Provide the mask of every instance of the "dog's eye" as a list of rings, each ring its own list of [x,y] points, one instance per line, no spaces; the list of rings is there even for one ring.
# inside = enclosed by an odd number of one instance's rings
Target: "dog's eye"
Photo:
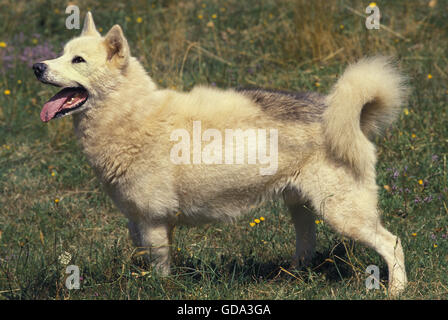
[[[86,62],[83,58],[79,56],[75,56],[72,60],[72,63],[79,63]]]

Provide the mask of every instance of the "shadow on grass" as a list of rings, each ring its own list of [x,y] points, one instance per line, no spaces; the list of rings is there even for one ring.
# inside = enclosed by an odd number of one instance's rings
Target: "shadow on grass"
[[[310,283],[317,278],[322,278],[332,283],[343,281],[355,277],[358,269],[359,274],[360,267],[349,264],[350,259],[342,242],[338,242],[329,249],[315,254],[310,266],[306,267],[297,267],[290,261],[280,257],[267,261],[260,261],[257,257],[249,256],[237,258],[229,255],[220,255],[220,262],[206,262],[200,258],[182,257],[178,258],[173,274],[179,276],[188,276],[192,281],[196,282],[203,281],[205,277],[217,282],[223,279],[236,279],[240,282],[245,283],[256,281],[272,281],[299,280],[305,283]],[[380,268],[380,275],[387,274],[387,270],[384,266]],[[309,276],[313,274],[316,276]]]

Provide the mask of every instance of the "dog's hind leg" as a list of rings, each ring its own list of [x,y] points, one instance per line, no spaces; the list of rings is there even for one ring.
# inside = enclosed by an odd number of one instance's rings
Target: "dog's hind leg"
[[[375,182],[375,176],[373,172],[359,180],[355,179],[347,168],[323,161],[319,163],[313,163],[307,170],[303,170],[302,180],[303,184],[300,188],[308,198],[310,198],[315,208],[324,219],[330,225],[340,233],[353,239],[361,241],[376,250],[385,260],[388,266],[389,274],[389,291],[391,295],[396,295],[403,291],[407,281],[405,269],[403,250],[399,238],[395,236],[385,229],[381,223],[379,213],[377,209],[377,192],[378,188]]]
[[[172,232],[173,228],[170,224],[164,223],[158,223],[150,224],[146,222],[135,222],[130,220],[128,225],[131,237],[134,243],[137,247],[137,253],[141,252],[144,254],[145,260],[153,266],[155,272],[163,276],[170,275],[170,268]]]
[[[283,193],[285,203],[291,213],[291,217],[294,224],[296,235],[296,250],[294,258],[294,263],[298,266],[309,266],[315,253],[316,239],[316,233],[315,214],[309,209],[304,206],[306,202],[297,191],[289,189]]]

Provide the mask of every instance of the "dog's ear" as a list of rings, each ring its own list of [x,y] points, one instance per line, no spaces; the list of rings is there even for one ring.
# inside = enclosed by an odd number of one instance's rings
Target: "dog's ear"
[[[93,17],[90,11],[86,14],[84,21],[84,24],[83,29],[81,33],[81,36],[100,36],[99,32],[96,29],[94,22]]]
[[[130,53],[128,44],[126,39],[120,26],[118,25],[114,25],[105,36],[105,43],[107,51],[107,59],[118,64],[118,66],[123,67],[127,65],[129,58]]]

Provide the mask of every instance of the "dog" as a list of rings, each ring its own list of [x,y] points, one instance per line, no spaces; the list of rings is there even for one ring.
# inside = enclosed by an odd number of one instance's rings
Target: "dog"
[[[39,81],[63,88],[44,105],[40,117],[44,122],[69,115],[73,116],[75,133],[90,164],[119,210],[128,218],[130,235],[136,246],[144,251],[155,272],[167,276],[170,272],[170,253],[173,227],[177,225],[194,225],[216,221],[230,221],[265,200],[283,198],[290,212],[296,233],[295,261],[303,266],[309,264],[314,254],[316,241],[315,218],[320,217],[339,233],[372,247],[385,259],[389,272],[389,293],[395,296],[403,291],[407,282],[403,249],[399,239],[383,227],[377,207],[378,187],[375,180],[376,150],[371,140],[394,121],[407,97],[406,79],[393,65],[388,57],[365,58],[349,66],[340,77],[328,95],[313,93],[298,93],[252,88],[223,89],[199,86],[186,93],[159,88],[132,54],[129,45],[119,25],[114,25],[103,38],[96,29],[91,12],[86,15],[81,35],[69,41],[60,57],[34,64],[33,69]],[[235,155],[231,153],[225,162],[220,154],[198,161],[207,150],[198,148],[189,154],[176,157],[189,146],[191,136],[199,142],[214,140],[214,146],[220,146],[219,134],[231,129],[252,133],[268,128],[276,131],[270,131],[270,151],[277,151],[276,165],[267,173],[261,173],[262,163],[255,158],[251,162],[231,161]],[[241,146],[249,148],[242,155],[252,154],[251,135],[246,135]],[[206,138],[195,131],[198,124],[210,134]],[[180,147],[173,144],[185,133],[189,135]]]

